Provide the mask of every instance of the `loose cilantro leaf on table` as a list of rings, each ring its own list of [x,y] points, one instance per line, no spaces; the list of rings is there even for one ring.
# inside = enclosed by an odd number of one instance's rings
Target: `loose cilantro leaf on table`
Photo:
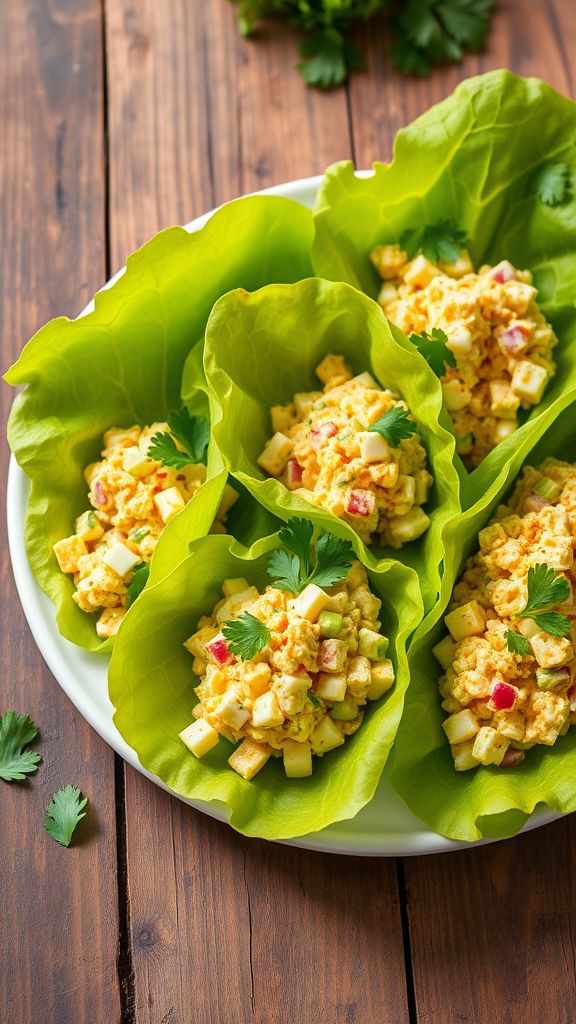
[[[544,165],[534,177],[534,189],[537,195],[544,204],[553,207],[561,204],[569,197],[570,189],[570,174],[568,164],[561,162]]]
[[[227,621],[222,628],[222,632],[231,653],[243,660],[249,660],[256,656],[267,644],[270,639],[270,631],[266,625],[255,616],[248,612],[244,612],[235,620]]]
[[[70,784],[54,793],[47,810],[44,822],[44,826],[49,835],[59,843],[66,847],[70,846],[73,834],[78,824],[86,815],[85,807],[88,803],[88,799],[82,795],[79,789]]]
[[[166,466],[178,469],[182,469],[191,464],[206,463],[206,452],[210,435],[210,427],[208,421],[205,417],[196,417],[190,414],[186,407],[170,412],[167,421],[170,432],[159,432],[153,435],[148,450],[148,456]],[[186,450],[182,451],[176,444],[177,440]]]
[[[328,587],[345,578],[354,559],[354,552],[350,541],[336,538],[329,534],[324,534],[313,544],[313,525],[307,520],[295,517],[289,520],[287,526],[280,531],[279,538],[285,547],[272,552],[267,571],[278,589],[297,595],[310,583],[314,582],[317,586]]]
[[[417,431],[417,427],[413,420],[411,420],[408,413],[401,406],[395,406],[390,409],[379,419],[367,429],[377,432],[393,447],[398,447],[402,439],[406,439],[414,435]]]
[[[361,70],[364,65],[363,57],[356,46],[338,32],[334,30],[315,33],[303,40],[299,47],[301,56],[306,59],[297,65],[297,69],[309,86],[327,89],[346,82],[348,70]]]
[[[425,332],[410,335],[409,339],[417,348],[437,377],[445,376],[446,366],[456,367],[456,359],[453,352],[447,346],[448,338],[444,331],[438,328],[433,328],[430,335]]]
[[[434,224],[404,230],[400,236],[399,244],[411,260],[418,253],[422,253],[430,262],[437,263],[441,260],[447,263],[453,263],[457,260],[467,241],[465,232],[452,222],[447,220],[442,220]]]
[[[570,592],[570,585],[567,579],[543,562],[530,568],[527,575],[527,601],[524,609],[514,615],[514,618],[532,618],[542,630],[556,637],[566,637],[570,631],[570,620],[564,615],[557,612],[544,610],[551,605],[562,604],[568,600]]]
[[[528,640],[522,635],[510,629],[508,629],[505,635],[508,650],[512,653],[515,653],[524,656],[532,655],[532,649]]]
[[[6,711],[0,718],[0,778],[7,782],[25,780],[26,776],[36,771],[41,760],[41,755],[24,748],[35,739],[38,734],[38,729],[27,714],[18,714],[13,711]]]
[[[396,15],[393,19],[393,30],[392,59],[396,67],[405,74],[428,75],[434,65],[460,60],[466,50],[476,51],[481,47],[489,27],[493,0],[407,0],[396,6]]]
[[[150,571],[149,565],[145,562],[139,562],[134,567],[132,571],[132,578],[127,588],[128,592],[128,607],[130,607],[142,592],[148,580]]]

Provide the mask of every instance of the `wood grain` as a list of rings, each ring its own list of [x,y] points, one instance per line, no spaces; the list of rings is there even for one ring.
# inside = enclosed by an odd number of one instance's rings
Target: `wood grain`
[[[28,783],[0,784],[2,886],[0,891],[0,1021],[26,1024],[39,1021],[78,1024],[119,1021],[120,1009],[116,961],[118,945],[114,769],[113,754],[70,704],[44,664],[26,624],[16,596],[5,541],[2,545],[0,589],[2,603],[3,667],[1,707],[29,713],[42,730],[36,748],[44,758],[39,770]],[[0,331],[3,368],[15,358],[26,340],[48,317],[62,313],[76,314],[104,278],[104,173],[101,27],[99,2],[90,0],[43,3],[23,0],[0,5],[0,123],[3,129],[0,150]],[[93,812],[79,830],[79,843],[66,851],[43,832],[44,813],[53,792],[66,783],[78,784],[90,798]],[[13,394],[4,386],[2,396],[3,423]],[[7,473],[7,451],[2,444],[1,476]]]

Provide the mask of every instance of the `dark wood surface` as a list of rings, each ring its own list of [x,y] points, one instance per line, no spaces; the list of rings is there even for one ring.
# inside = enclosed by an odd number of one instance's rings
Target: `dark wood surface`
[[[4,541],[1,564],[3,674],[1,706],[29,712],[41,726],[42,768],[29,784],[0,785],[0,1024],[422,1024],[572,1024],[576,1019],[574,818],[509,842],[460,853],[398,861],[337,858],[244,839],[222,825],[188,809],[119,761],[72,707],[41,660],[20,610]],[[370,70],[329,95],[309,91],[294,72],[295,42],[290,33],[265,32],[260,45],[239,38],[229,0],[20,0],[0,4],[0,317],[3,367],[13,359],[27,338],[51,315],[76,313],[111,272],[149,235],[247,191],[322,171],[331,160],[354,155],[359,167],[389,155],[395,130],[447,94],[461,78],[499,65],[544,77],[565,94],[575,95],[571,64],[576,42],[574,0],[500,0],[487,51],[421,81],[401,79],[381,56],[383,30],[366,27],[360,34]],[[94,813],[76,848],[62,850],[44,834],[40,823],[52,791],[69,781],[88,792]],[[11,397],[1,390],[5,415]]]

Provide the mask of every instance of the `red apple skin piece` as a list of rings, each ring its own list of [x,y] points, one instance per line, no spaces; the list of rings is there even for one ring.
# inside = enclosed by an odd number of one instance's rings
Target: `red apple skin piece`
[[[488,705],[493,711],[503,711],[512,710],[516,702],[517,694],[516,688],[506,683],[501,683],[497,682],[492,686],[490,698]]]
[[[100,480],[97,479],[94,483],[92,494],[92,499],[97,508],[104,509],[107,505],[109,500],[109,496]]]
[[[566,696],[570,704],[570,711],[576,711],[576,685],[573,685],[567,692]]]
[[[310,437],[315,441],[323,442],[333,437],[338,433],[338,429],[337,425],[330,421],[328,421],[315,428],[310,431]]]
[[[521,327],[517,326],[507,330],[501,334],[498,340],[501,348],[508,354],[515,355],[522,353],[526,348],[527,342],[527,338],[525,333]]]
[[[206,644],[206,648],[220,665],[224,665],[230,661],[232,657],[231,653],[224,639],[218,638]]]
[[[357,489],[350,492],[346,507],[346,512],[350,515],[364,518],[370,516],[374,509],[375,505],[375,497],[372,492],[364,490]]]
[[[538,512],[551,503],[542,498],[539,494],[532,493],[524,500],[524,508],[526,512]]]
[[[499,283],[505,283],[515,278],[515,274],[514,269],[508,261],[503,261],[494,268],[492,275],[492,279]]]
[[[295,488],[300,486],[302,482],[303,472],[303,468],[296,459],[290,459],[287,465],[287,482],[289,487],[293,487]]]

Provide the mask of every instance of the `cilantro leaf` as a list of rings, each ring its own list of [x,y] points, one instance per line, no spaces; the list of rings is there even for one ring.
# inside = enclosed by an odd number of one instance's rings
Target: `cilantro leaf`
[[[533,613],[532,617],[537,623],[541,629],[554,637],[566,637],[570,632],[571,625],[569,619],[564,615],[560,613],[552,611],[548,612],[547,611]]]
[[[13,711],[6,711],[0,718],[0,778],[7,782],[25,780],[26,776],[36,771],[39,763],[42,759],[40,755],[24,748],[35,739],[38,734],[38,729],[27,714],[20,715]]]
[[[301,570],[301,562],[299,557],[282,549],[278,549],[271,554],[267,570],[268,575],[272,577],[277,589],[297,595],[301,589],[306,576],[302,577]]]
[[[300,55],[306,59],[297,65],[297,69],[309,86],[327,89],[341,84],[346,81],[348,69],[358,70],[364,67],[364,60],[358,48],[338,31],[333,29],[326,29],[308,36],[300,43]]]
[[[367,429],[371,431],[376,431],[393,447],[398,447],[401,440],[409,438],[417,432],[417,427],[413,420],[411,420],[408,413],[400,406],[395,406],[390,409],[379,419]]]
[[[132,578],[127,588],[128,592],[127,606],[130,607],[143,591],[149,577],[150,569],[148,563],[144,562],[139,562],[133,567],[132,574]]]
[[[444,219],[434,224],[416,228],[409,228],[402,232],[399,241],[401,248],[405,250],[410,260],[420,251],[432,263],[437,263],[441,260],[448,263],[455,263],[466,244],[466,234],[452,222]]]
[[[532,655],[532,649],[528,640],[523,636],[513,630],[509,629],[505,635],[508,650],[512,653],[515,653],[524,656]]]
[[[223,626],[222,631],[231,652],[243,660],[249,660],[256,656],[267,644],[270,639],[270,631],[264,622],[248,612],[244,612],[235,620],[229,620]]]
[[[310,570],[310,560],[311,554],[310,549],[312,541],[314,529],[313,525],[310,521],[303,518],[293,517],[288,521],[286,526],[279,531],[279,538],[284,547],[299,557],[302,564],[302,570],[305,577],[307,576]]]
[[[311,704],[317,709],[322,709],[324,706],[316,695],[313,691],[309,689],[306,693],[306,695]]]
[[[410,335],[409,339],[417,348],[437,377],[445,376],[446,366],[456,367],[456,360],[454,354],[447,346],[448,338],[444,331],[438,328],[433,328],[430,335],[425,332]]]
[[[393,44],[391,49],[393,62],[400,71],[407,74],[427,75],[434,65],[460,60],[465,50],[478,50],[482,44],[489,27],[489,19],[494,0],[407,0],[397,6],[397,13],[393,21]]]
[[[570,586],[566,578],[558,575],[556,571],[545,563],[535,565],[528,570],[527,579],[527,589],[528,593],[526,605],[522,613],[522,617],[553,604],[561,604],[568,600],[570,592]]]
[[[67,785],[54,794],[47,809],[44,823],[44,827],[50,836],[62,845],[66,847],[70,846],[71,840],[76,827],[81,820],[87,815],[84,809],[88,803],[88,799],[82,795],[79,789],[71,785]]]
[[[206,463],[206,451],[210,436],[210,427],[208,421],[205,417],[196,417],[191,415],[185,406],[180,409],[173,411],[168,415],[167,421],[170,432],[160,431],[154,434],[148,447],[147,453],[149,457],[166,466],[178,469],[182,469],[191,464]],[[175,441],[179,441],[185,450],[179,449]]]
[[[545,165],[538,171],[534,179],[534,190],[536,194],[545,205],[554,207],[566,201],[570,193],[570,173],[568,164],[561,162]]]
[[[307,582],[313,582],[319,587],[328,588],[346,577],[355,557],[352,545],[349,540],[337,538],[329,534],[324,534],[317,540],[316,551],[316,564]]]

